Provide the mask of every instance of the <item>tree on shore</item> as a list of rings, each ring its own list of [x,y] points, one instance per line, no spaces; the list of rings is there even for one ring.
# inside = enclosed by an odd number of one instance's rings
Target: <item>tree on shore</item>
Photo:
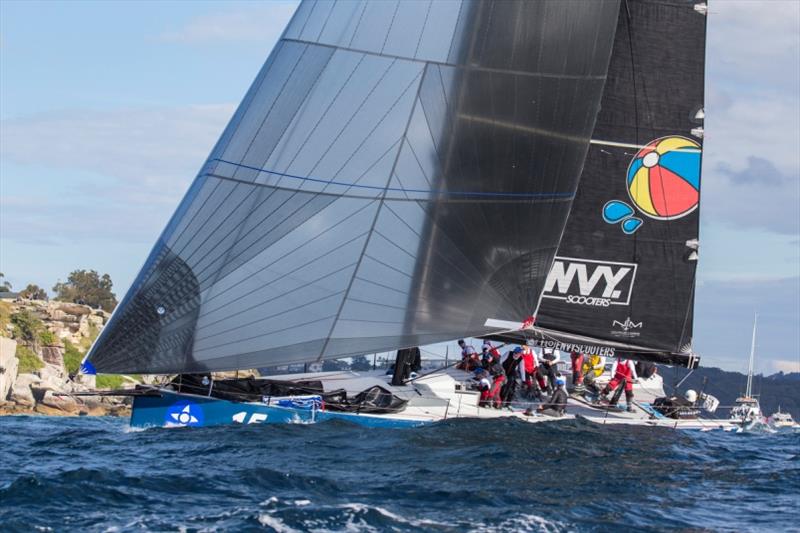
[[[70,273],[66,282],[59,282],[52,288],[57,295],[56,300],[89,305],[96,308],[100,308],[108,312],[112,312],[117,303],[115,295],[112,291],[113,284],[109,274],[100,275],[94,270],[76,270]]]
[[[4,279],[5,278],[4,274],[0,271],[0,292],[10,292],[12,291],[12,287],[11,283]]]
[[[372,364],[365,355],[354,356],[350,366],[351,370],[358,371],[368,371],[372,369]]]
[[[46,291],[35,284],[28,284],[26,288],[18,294],[23,298],[34,300],[47,300],[48,298]]]

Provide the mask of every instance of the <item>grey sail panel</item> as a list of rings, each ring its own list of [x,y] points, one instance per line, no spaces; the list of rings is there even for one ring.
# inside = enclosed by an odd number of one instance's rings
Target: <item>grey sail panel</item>
[[[620,7],[618,27],[601,109],[573,208],[537,314],[537,325],[547,332],[543,339],[570,341],[576,335],[591,337],[593,345],[607,344],[632,357],[686,365],[696,364],[697,358],[691,352],[693,300],[697,262],[702,138],[701,129],[704,88],[706,17],[695,1],[627,0]]]
[[[597,114],[615,30],[618,0],[595,2],[303,2],[159,240],[139,275],[88,356],[98,372],[170,373],[236,369],[324,359],[399,348],[485,333],[486,317],[521,320],[535,309],[570,209]]]

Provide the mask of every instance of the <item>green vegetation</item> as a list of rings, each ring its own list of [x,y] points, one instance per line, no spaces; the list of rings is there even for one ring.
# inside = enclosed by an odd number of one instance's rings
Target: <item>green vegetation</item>
[[[107,375],[105,374],[101,375],[96,375],[96,388],[107,388],[114,389],[119,388],[125,383],[125,379],[119,375]]]
[[[45,329],[43,324],[40,319],[26,310],[22,310],[11,315],[10,320],[14,327],[14,337],[28,344],[34,345],[39,341],[40,335]]]
[[[69,375],[77,373],[84,355],[75,345],[70,342],[65,340],[64,345],[65,349],[63,358],[65,367]]]
[[[44,329],[38,332],[38,339],[41,344],[45,346],[54,346],[60,344],[59,340],[54,333],[46,329]]]
[[[57,295],[57,300],[75,303],[80,303],[101,308],[110,313],[117,304],[116,295],[112,292],[113,282],[108,274],[99,275],[96,270],[75,270],[69,274],[67,282],[63,283],[59,282],[52,288]]]
[[[7,302],[0,301],[0,336],[7,336],[7,327],[11,322],[11,313],[12,315],[11,305]]]
[[[4,279],[4,275],[1,271],[0,274],[0,292],[11,292],[12,288],[12,287],[11,283],[5,280]]]
[[[35,284],[28,284],[26,288],[18,294],[23,298],[35,300],[47,300],[48,298],[46,291]]]
[[[88,351],[91,346],[98,336],[99,334],[99,330],[97,326],[91,323],[90,323],[88,327],[88,331],[89,333],[88,337],[83,337],[80,341],[80,347],[84,353]]]
[[[16,349],[15,355],[19,361],[18,373],[30,373],[45,367],[43,362],[29,347],[22,345],[18,345]]]

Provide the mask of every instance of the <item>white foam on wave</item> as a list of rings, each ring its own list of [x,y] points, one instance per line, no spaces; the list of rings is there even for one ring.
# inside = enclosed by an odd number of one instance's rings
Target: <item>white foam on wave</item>
[[[122,432],[126,434],[133,433],[138,433],[147,431],[157,426],[140,427],[136,427],[128,425],[122,427]]]
[[[300,531],[289,526],[280,519],[267,513],[258,513],[258,520],[261,525],[271,528],[278,533],[300,533]]]
[[[563,531],[568,529],[567,525],[557,521],[548,520],[543,517],[537,515],[525,513],[507,519],[496,525],[482,525],[472,529],[470,531],[493,532],[520,531],[549,533]]]
[[[407,518],[392,512],[384,508],[378,506],[374,506],[358,503],[346,503],[338,506],[338,507],[351,510],[357,513],[365,513],[372,510],[385,517],[400,523],[410,525],[415,527],[430,526],[452,526],[453,524],[426,519],[417,519]]]

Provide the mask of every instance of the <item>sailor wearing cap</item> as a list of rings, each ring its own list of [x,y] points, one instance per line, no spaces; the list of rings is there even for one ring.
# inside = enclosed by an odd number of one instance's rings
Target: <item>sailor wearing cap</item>
[[[558,417],[563,416],[566,409],[568,397],[565,390],[566,384],[565,378],[560,374],[555,377],[555,389],[553,393],[546,403],[543,403],[539,408],[540,413],[547,416]]]

